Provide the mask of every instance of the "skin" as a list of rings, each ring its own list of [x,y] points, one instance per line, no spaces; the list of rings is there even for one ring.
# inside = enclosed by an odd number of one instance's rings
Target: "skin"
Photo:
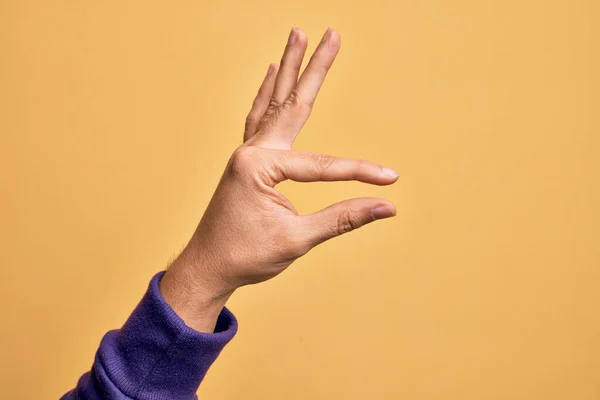
[[[284,270],[294,261],[322,242],[351,231],[376,220],[395,216],[395,206],[387,200],[375,198],[359,198],[346,200],[309,215],[299,215],[291,202],[275,189],[276,184],[289,179],[297,182],[340,181],[354,180],[375,185],[390,185],[398,179],[398,173],[371,162],[292,150],[292,144],[309,116],[319,90],[340,48],[341,42],[339,33],[331,29],[327,30],[300,78],[299,72],[307,45],[307,36],[302,30],[294,28],[291,32],[279,67],[271,63],[246,120],[243,144],[235,150],[229,161],[219,184],[194,234],[181,254],[170,266],[160,282],[160,290],[166,301],[189,326],[201,332],[213,333],[218,316],[233,292],[241,286],[258,283],[273,278]]]

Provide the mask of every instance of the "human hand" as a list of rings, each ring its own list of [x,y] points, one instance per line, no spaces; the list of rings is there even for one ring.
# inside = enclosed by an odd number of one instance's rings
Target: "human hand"
[[[161,290],[165,298],[188,325],[201,331],[212,332],[218,315],[230,295],[238,287],[267,280],[279,274],[295,260],[320,243],[360,227],[375,220],[395,216],[395,206],[387,200],[374,198],[359,198],[343,201],[310,215],[299,215],[291,202],[275,189],[276,184],[286,180],[302,182],[355,180],[376,185],[394,184],[398,176],[394,171],[368,161],[344,158],[292,150],[292,143],[309,116],[318,92],[340,48],[340,35],[334,30],[328,29],[299,79],[298,75],[307,45],[306,33],[298,29],[292,29],[279,68],[274,64],[270,66],[246,121],[244,142],[232,155],[212,199],[193,236],[183,252],[171,266],[161,280]]]

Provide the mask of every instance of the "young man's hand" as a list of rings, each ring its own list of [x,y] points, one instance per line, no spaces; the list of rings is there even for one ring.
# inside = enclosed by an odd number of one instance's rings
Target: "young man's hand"
[[[376,185],[394,184],[398,176],[394,171],[368,161],[291,150],[292,144],[309,116],[319,90],[340,48],[340,35],[334,30],[328,29],[299,79],[299,72],[307,45],[306,33],[298,29],[292,29],[279,67],[271,65],[255,99],[245,124],[244,143],[234,151],[216,191],[192,238],[182,253],[170,267],[161,280],[161,291],[166,300],[191,328],[204,332],[213,332],[218,315],[235,288],[267,280],[279,274],[295,260],[320,243],[376,220],[396,215],[394,205],[386,200],[374,198],[360,198],[343,201],[313,214],[301,216],[287,199],[274,188],[278,183],[287,180],[302,182],[355,180]]]

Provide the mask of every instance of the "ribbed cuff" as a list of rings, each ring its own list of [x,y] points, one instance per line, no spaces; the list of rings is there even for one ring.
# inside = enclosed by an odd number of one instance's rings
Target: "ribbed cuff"
[[[187,326],[165,301],[159,290],[159,282],[164,272],[154,275],[146,293],[121,330],[108,332],[104,337],[97,355],[97,360],[110,380],[126,396],[135,399],[149,399],[153,400],[166,399],[193,399],[202,379],[223,348],[233,337],[237,331],[237,321],[232,313],[225,307],[219,315],[214,333],[201,333]]]

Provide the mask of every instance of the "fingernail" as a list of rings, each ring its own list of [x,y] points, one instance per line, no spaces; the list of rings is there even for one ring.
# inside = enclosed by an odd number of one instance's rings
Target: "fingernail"
[[[296,42],[297,36],[297,29],[293,27],[290,33],[288,41],[288,45],[292,45]]]
[[[322,38],[321,42],[323,43],[327,41],[331,35],[331,28],[329,27],[326,31]]]
[[[386,167],[382,168],[381,175],[387,178],[397,179],[399,176],[399,174],[395,171],[389,168],[384,168]]]
[[[377,220],[392,217],[396,215],[396,214],[395,210],[390,207],[385,205],[381,205],[371,210],[371,214],[374,220]]]
[[[268,68],[267,75],[270,75],[274,72],[275,68],[275,64],[270,64]]]

